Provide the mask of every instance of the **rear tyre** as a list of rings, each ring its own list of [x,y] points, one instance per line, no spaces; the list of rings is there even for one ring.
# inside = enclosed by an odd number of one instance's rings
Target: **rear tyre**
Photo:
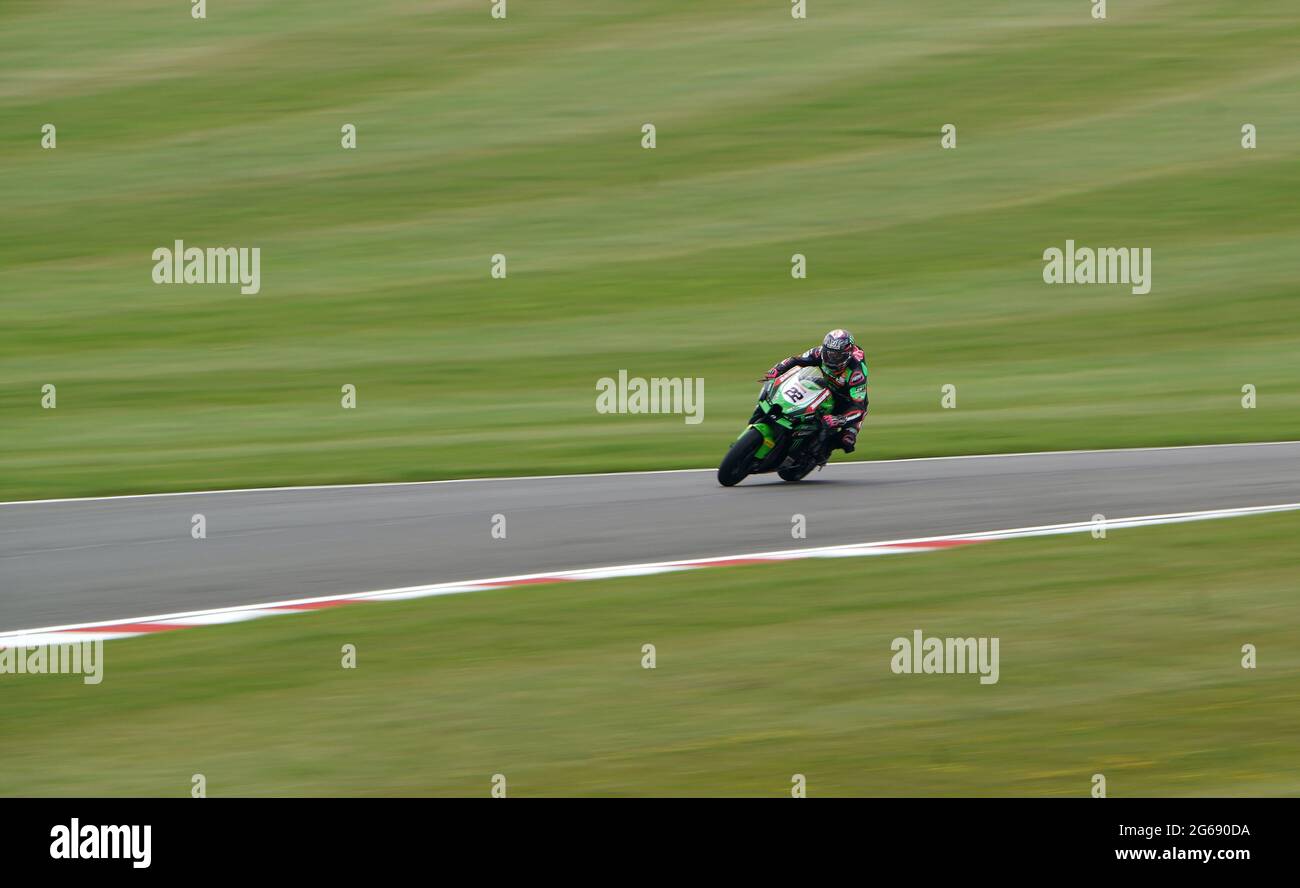
[[[784,481],[791,482],[796,482],[800,481],[808,475],[816,466],[816,460],[806,460],[798,464],[788,467],[779,469],[777,473]]]
[[[814,442],[810,442],[797,453],[798,462],[790,466],[778,469],[777,475],[787,482],[798,482],[802,480],[819,466],[826,464],[830,455],[827,449],[827,443],[823,438]]]
[[[763,443],[763,435],[759,430],[750,428],[729,448],[720,465],[717,473],[718,482],[723,486],[733,486],[748,476],[756,452]]]

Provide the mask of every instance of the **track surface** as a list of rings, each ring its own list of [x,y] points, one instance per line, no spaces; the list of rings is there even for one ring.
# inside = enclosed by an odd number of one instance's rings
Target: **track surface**
[[[1096,513],[1117,517],[1300,501],[1300,443],[833,464],[802,484],[790,485],[768,475],[722,490],[710,472],[674,472],[319,489],[278,490],[0,505],[0,631],[532,572],[1000,529],[1089,519]],[[495,541],[489,533],[493,514],[506,516],[507,538]],[[208,539],[191,539],[191,515],[206,516]],[[807,540],[791,540],[794,513],[807,516]]]

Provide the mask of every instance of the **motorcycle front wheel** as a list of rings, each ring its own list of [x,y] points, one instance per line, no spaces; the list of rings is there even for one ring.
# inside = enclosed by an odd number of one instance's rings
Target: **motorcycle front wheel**
[[[722,486],[733,486],[748,476],[756,452],[763,443],[763,434],[756,429],[751,428],[736,440],[725,455],[719,467],[717,475],[718,481]]]

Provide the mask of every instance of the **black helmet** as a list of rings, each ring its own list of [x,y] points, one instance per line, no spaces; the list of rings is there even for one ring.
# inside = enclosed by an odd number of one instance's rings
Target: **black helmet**
[[[856,348],[852,335],[845,329],[835,329],[826,334],[821,347],[821,358],[823,365],[834,373],[838,373],[844,369]]]

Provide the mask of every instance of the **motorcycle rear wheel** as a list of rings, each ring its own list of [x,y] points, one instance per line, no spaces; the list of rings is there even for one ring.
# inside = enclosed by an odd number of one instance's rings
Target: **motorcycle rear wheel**
[[[779,477],[788,482],[799,482],[815,469],[817,464],[815,460],[806,460],[789,467],[778,469],[777,473]]]

